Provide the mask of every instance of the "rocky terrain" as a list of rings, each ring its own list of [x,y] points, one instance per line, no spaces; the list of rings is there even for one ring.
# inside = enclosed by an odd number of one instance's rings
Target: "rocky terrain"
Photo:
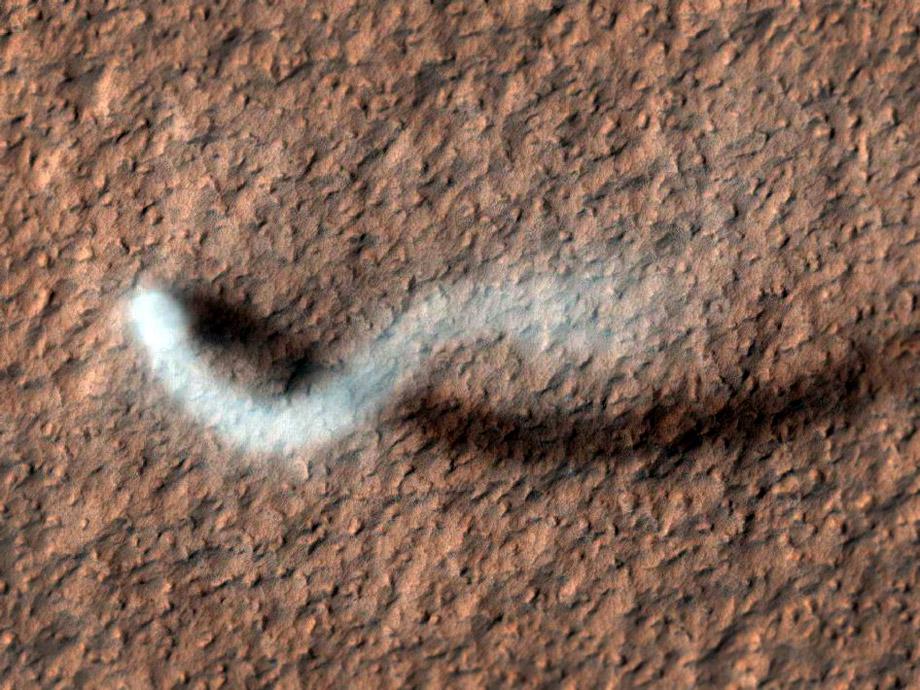
[[[895,688],[920,685],[920,234],[920,7],[911,2],[668,0],[625,2],[129,2],[4,0],[0,13],[0,688],[318,687]],[[204,359],[221,376],[266,395],[301,390],[350,359],[357,343],[379,336],[420,296],[470,283],[519,284],[536,276],[575,276],[607,285],[616,345],[586,358],[566,356],[564,338],[532,357],[501,337],[438,344],[424,370],[378,417],[332,445],[271,455],[244,452],[182,412],[154,376],[125,324],[124,301],[138,286],[168,286],[190,307]]]

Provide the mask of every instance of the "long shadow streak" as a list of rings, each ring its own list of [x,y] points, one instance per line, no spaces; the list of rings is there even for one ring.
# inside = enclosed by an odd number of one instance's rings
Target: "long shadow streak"
[[[429,396],[417,399],[404,414],[404,420],[417,425],[424,435],[454,451],[474,451],[498,463],[509,458],[540,459],[554,446],[562,446],[569,470],[593,461],[631,454],[652,454],[656,459],[641,470],[646,476],[662,478],[677,469],[689,453],[707,444],[721,444],[724,448],[766,451],[798,436],[806,427],[817,428],[826,436],[834,431],[834,424],[846,424],[862,408],[881,397],[898,396],[920,410],[920,386],[912,384],[920,379],[916,356],[920,342],[916,335],[896,342],[880,351],[858,344],[847,357],[819,371],[798,375],[791,384],[780,388],[746,378],[736,390],[711,398],[694,399],[679,395],[654,399],[642,409],[633,409],[616,417],[594,413],[528,415],[504,412],[480,403]]]

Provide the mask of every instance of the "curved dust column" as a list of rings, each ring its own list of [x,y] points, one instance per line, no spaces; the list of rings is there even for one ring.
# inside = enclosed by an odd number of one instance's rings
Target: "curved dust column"
[[[258,396],[217,376],[200,359],[186,309],[169,292],[157,289],[137,290],[128,302],[128,318],[137,340],[146,352],[153,374],[184,410],[201,424],[214,427],[226,440],[247,451],[278,451],[326,444],[348,434],[363,420],[372,419],[412,376],[422,371],[434,347],[451,340],[471,341],[488,336],[508,337],[525,350],[563,340],[568,351],[593,351],[611,345],[611,333],[596,331],[596,309],[601,292],[595,282],[544,278],[498,287],[483,287],[469,283],[434,290],[427,298],[416,303],[379,336],[364,344],[336,377],[312,387],[309,393],[281,396]],[[587,327],[574,325],[588,320]]]

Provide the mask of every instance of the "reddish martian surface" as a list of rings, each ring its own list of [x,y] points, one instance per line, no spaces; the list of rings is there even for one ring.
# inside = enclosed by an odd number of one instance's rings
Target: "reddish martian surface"
[[[920,145],[920,6],[904,1],[409,2],[40,2],[4,0],[0,13],[0,688],[505,688],[903,688],[920,686]],[[156,378],[125,323],[124,301],[139,286],[166,286],[188,305],[204,362],[222,378],[266,396],[306,390],[387,329],[418,297],[443,290],[459,315],[476,312],[457,285],[521,285],[539,276],[577,277],[613,287],[602,307],[614,320],[609,349],[568,357],[564,335],[534,355],[499,336],[438,343],[426,364],[375,419],[326,446],[273,454],[242,451],[184,412]]]

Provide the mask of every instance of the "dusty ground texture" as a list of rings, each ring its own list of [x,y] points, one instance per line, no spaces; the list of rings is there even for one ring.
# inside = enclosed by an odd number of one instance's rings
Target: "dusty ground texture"
[[[599,3],[354,2],[8,2],[0,3],[0,668],[0,687],[825,687],[916,687],[920,682],[920,458],[918,379],[920,12],[913,2],[634,2],[608,8]],[[394,402],[380,423],[327,450],[273,459],[246,457],[181,415],[157,385],[124,328],[119,304],[133,286],[158,280],[190,294],[216,366],[271,389],[344,360],[356,339],[379,332],[417,293],[477,275],[514,279],[549,273],[629,279],[631,345],[599,363],[525,362],[501,341],[441,348],[417,390]]]

